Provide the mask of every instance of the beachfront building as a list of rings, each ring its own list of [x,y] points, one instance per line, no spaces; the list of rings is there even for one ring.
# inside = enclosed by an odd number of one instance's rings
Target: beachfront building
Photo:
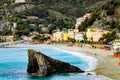
[[[113,41],[113,46],[114,52],[114,56],[120,58],[120,39],[117,39]]]
[[[104,31],[100,30],[93,33],[93,40],[94,42],[98,42],[100,38],[104,37],[103,36],[104,33],[105,35]]]
[[[68,33],[64,33],[64,41],[68,41]]]
[[[96,28],[88,28],[86,34],[87,40],[89,41],[93,41],[93,36],[94,32],[98,31],[100,29]]]
[[[75,39],[75,35],[78,34],[79,30],[77,29],[69,29],[64,31],[56,30],[53,31],[51,40],[54,41],[58,42],[59,41],[67,41],[73,39]],[[80,35],[77,35],[77,39],[78,37]]]
[[[14,36],[0,36],[0,40],[4,42],[13,42]]]
[[[93,40],[94,42],[98,42],[100,39],[101,37],[102,39],[103,35],[108,33],[110,31],[98,30],[97,31],[93,33]]]
[[[51,39],[52,41],[56,41],[56,34],[57,30],[54,30],[52,33],[52,38]]]
[[[68,35],[69,39],[74,39],[75,38],[75,34],[74,29],[68,29]]]
[[[99,42],[100,38],[102,38],[104,34],[106,34],[110,31],[101,30],[97,28],[88,28],[86,34],[87,39],[88,41]]]
[[[24,36],[22,36],[22,39],[26,41],[32,41],[32,37]]]
[[[15,0],[15,3],[25,3],[27,1],[23,0]]]
[[[91,30],[92,29],[87,29],[86,36],[88,41],[92,41],[93,33]]]
[[[77,32],[75,35],[75,40],[79,42],[83,40],[85,39],[83,39],[84,33],[85,32]]]
[[[55,42],[62,41],[68,41],[68,32],[66,31],[54,30],[51,38],[52,40],[53,41],[57,41]]]
[[[113,41],[113,47],[115,51],[119,46],[120,49],[120,39],[117,39]]]
[[[63,35],[61,31],[59,30],[55,30],[53,31],[52,40],[57,42],[63,40]]]

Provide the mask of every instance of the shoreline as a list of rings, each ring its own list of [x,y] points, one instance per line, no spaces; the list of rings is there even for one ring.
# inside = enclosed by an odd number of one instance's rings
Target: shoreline
[[[63,44],[50,45],[42,44],[37,45],[23,44],[18,44],[20,45],[10,46],[11,47],[30,47],[39,46],[37,47],[42,46],[44,46],[56,48],[60,49],[64,51],[74,52],[74,53],[78,54],[78,53],[86,55],[89,57],[89,56],[98,60],[96,62],[96,67],[93,69],[88,71],[91,72],[95,72],[97,76],[98,75],[102,75],[101,76],[103,75],[103,77],[110,78],[110,80],[112,79],[115,80],[119,80],[120,78],[119,73],[120,75],[120,66],[118,66],[118,58],[114,57],[113,55],[113,51],[107,51],[99,49],[95,49],[91,48],[83,47],[70,46],[70,47]],[[107,79],[102,79],[105,80]],[[102,80],[101,78],[100,80]]]
[[[97,63],[97,59],[93,57],[86,55],[82,53],[70,51],[58,48],[54,47],[52,47],[58,50],[61,50],[69,54],[71,54],[80,58],[87,62],[89,66],[89,68],[84,71],[87,71],[94,70],[96,67]]]
[[[120,74],[119,70],[120,72],[120,66],[118,66],[118,58],[114,57],[113,55],[113,51],[109,51],[98,49],[89,48],[85,47],[80,47],[70,46],[70,47],[63,45],[57,44],[59,45],[53,45],[56,47],[61,49],[70,51],[75,52],[81,53],[86,55],[89,56],[93,57],[93,58],[97,59],[97,64],[95,68],[96,69],[90,70],[90,72],[94,72],[98,75],[102,75],[107,77],[108,78],[115,80],[119,80],[120,78],[119,74]]]

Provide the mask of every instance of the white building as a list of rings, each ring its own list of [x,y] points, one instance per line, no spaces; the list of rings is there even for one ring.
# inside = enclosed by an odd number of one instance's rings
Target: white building
[[[78,41],[82,41],[83,40],[84,32],[77,32],[75,35],[75,40]]]
[[[15,0],[15,3],[25,3],[27,1],[23,0]]]
[[[117,48],[120,48],[120,39],[116,40],[113,41],[113,46],[114,50],[117,50]]]

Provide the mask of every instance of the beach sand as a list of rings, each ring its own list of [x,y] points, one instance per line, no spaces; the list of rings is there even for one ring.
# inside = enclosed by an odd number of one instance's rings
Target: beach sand
[[[120,61],[119,59],[113,56],[113,51],[102,50],[100,49],[96,49],[84,47],[77,47],[73,46],[69,47],[64,45],[62,45],[58,44],[60,45],[55,45],[53,46],[64,50],[75,52],[82,53],[86,55],[91,56],[97,59],[97,65],[95,69],[89,71],[97,72],[95,73],[98,75],[102,75],[110,78],[114,80],[120,80],[120,66],[118,66],[118,62]]]
[[[74,52],[85,54],[85,55],[93,57],[97,59],[97,64],[96,68],[93,69],[88,71],[89,72],[94,72],[98,75],[102,75],[112,79],[115,80],[120,80],[120,66],[118,66],[118,62],[120,61],[119,59],[113,56],[113,51],[102,50],[100,49],[96,49],[84,47],[78,47],[72,46],[68,47],[68,46],[62,44],[50,45],[46,45],[42,44],[38,45],[32,45],[18,44],[20,45],[16,45],[14,46],[19,47],[34,46],[48,46],[61,49],[63,50]],[[96,63],[95,64],[96,66]]]

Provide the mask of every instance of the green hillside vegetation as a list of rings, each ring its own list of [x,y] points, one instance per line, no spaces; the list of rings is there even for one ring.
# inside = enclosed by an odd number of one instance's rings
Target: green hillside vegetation
[[[96,10],[92,12],[92,15],[90,19],[86,19],[82,24],[82,25],[79,26],[79,30],[81,31],[85,31],[88,27],[97,27],[104,30],[117,30],[115,31],[120,32],[120,1],[118,0],[113,0],[111,1],[110,1],[107,3],[100,7]]]
[[[26,0],[26,3],[14,4],[14,0],[1,0],[0,3],[1,4],[0,9],[0,21],[4,22],[9,21],[10,23],[10,25],[11,27],[13,22],[17,22],[18,26],[17,27],[16,34],[20,36],[23,34],[28,35],[33,31],[36,31],[40,33],[52,33],[53,30],[58,29],[65,29],[74,28],[76,18],[83,16],[86,12],[95,10],[99,5],[100,3],[104,3],[107,1],[103,0]],[[27,16],[35,16],[39,18],[35,20],[27,20]],[[39,28],[39,24],[42,24],[46,26],[44,28],[40,27]],[[33,27],[30,26],[30,24],[35,24],[35,26]]]

